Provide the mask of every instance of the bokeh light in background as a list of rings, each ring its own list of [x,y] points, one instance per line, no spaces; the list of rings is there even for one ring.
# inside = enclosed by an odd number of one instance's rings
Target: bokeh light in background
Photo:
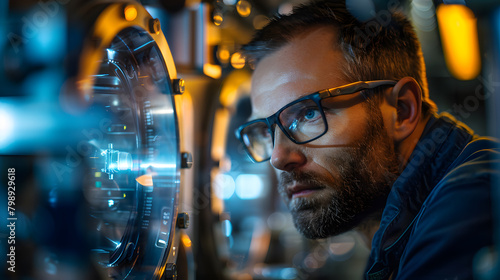
[[[235,52],[231,57],[231,64],[233,68],[238,69],[242,69],[245,65],[245,58],[239,52]]]
[[[251,14],[252,10],[252,6],[250,2],[245,0],[239,0],[236,5],[236,8],[239,15],[243,17],[247,17]]]
[[[264,178],[260,175],[252,174],[239,174],[236,179],[236,193],[240,199],[247,200],[256,199],[262,196],[264,192],[263,183]]]
[[[442,39],[443,49],[448,67],[453,76],[460,80],[471,80],[477,77],[481,69],[481,63],[479,51],[479,46],[477,30],[477,20],[474,14],[469,8],[464,5],[460,5],[456,4],[452,5],[440,4],[437,9],[437,15],[441,38]]]

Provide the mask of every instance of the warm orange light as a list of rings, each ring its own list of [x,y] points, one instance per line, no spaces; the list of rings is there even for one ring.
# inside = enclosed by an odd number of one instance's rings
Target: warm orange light
[[[191,247],[191,241],[188,235],[184,234],[183,234],[181,238],[182,244],[183,242],[184,247],[188,248]]]
[[[132,21],[136,19],[138,14],[137,9],[132,5],[127,5],[124,10],[124,15],[126,20],[128,21]]]
[[[243,70],[234,70],[226,77],[220,92],[219,99],[221,104],[225,107],[233,107],[238,98],[250,92],[251,84],[251,75],[249,71]]]
[[[231,57],[231,63],[232,67],[236,69],[240,69],[244,67],[245,65],[245,60],[243,56],[238,52],[235,52]]]
[[[230,53],[229,50],[225,49],[220,49],[218,53],[219,60],[223,63],[227,63],[230,57]]]
[[[136,178],[136,181],[140,184],[144,186],[150,187],[153,186],[153,182],[152,175],[148,174],[146,174],[141,176],[140,176]]]
[[[227,109],[221,108],[216,111],[214,119],[214,127],[212,135],[212,145],[211,154],[212,158],[216,161],[220,161],[225,153],[226,144],[227,130],[229,126],[230,114]]]
[[[436,10],[444,54],[448,68],[452,75],[458,79],[463,80],[470,80],[476,78],[480,71],[481,65],[477,29],[477,21],[472,11],[465,6],[456,4],[452,5],[440,4]]]
[[[238,14],[243,17],[248,17],[251,13],[251,5],[248,1],[244,0],[241,0],[237,2],[236,7]]]
[[[221,14],[215,14],[213,17],[213,21],[216,26],[220,26],[223,22],[223,18]]]
[[[204,63],[203,70],[204,74],[215,79],[217,79],[221,77],[222,71],[221,67],[218,65],[217,65],[206,63],[205,65]]]

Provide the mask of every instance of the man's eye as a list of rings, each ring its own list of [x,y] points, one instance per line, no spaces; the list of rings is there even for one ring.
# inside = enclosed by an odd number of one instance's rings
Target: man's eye
[[[307,121],[311,121],[316,119],[320,117],[321,117],[321,115],[318,108],[306,108],[305,110],[304,108],[303,119]]]

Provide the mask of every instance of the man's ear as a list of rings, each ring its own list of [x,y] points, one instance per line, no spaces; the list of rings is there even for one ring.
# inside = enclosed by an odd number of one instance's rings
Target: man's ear
[[[408,137],[416,128],[421,116],[422,100],[421,102],[422,91],[419,85],[414,78],[408,77],[404,77],[394,86],[388,101],[390,105],[396,108],[397,112],[397,119],[394,128],[394,140],[398,142],[402,141]]]

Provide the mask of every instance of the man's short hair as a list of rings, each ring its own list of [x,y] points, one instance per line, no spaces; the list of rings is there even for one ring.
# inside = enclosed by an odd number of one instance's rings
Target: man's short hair
[[[293,12],[288,15],[277,15],[262,29],[257,32],[252,41],[242,47],[242,51],[252,65],[256,65],[263,58],[281,48],[297,36],[315,26],[332,26],[338,34],[337,42],[347,62],[342,72],[347,80],[351,82],[366,80],[389,79],[398,80],[406,76],[414,77],[422,89],[422,113],[427,115],[437,111],[436,105],[429,97],[424,61],[419,41],[411,23],[402,13],[392,10],[381,10],[376,13],[372,13],[374,17],[366,21],[362,21],[353,16],[346,7],[345,0],[323,0],[321,1],[314,1],[294,7]]]

